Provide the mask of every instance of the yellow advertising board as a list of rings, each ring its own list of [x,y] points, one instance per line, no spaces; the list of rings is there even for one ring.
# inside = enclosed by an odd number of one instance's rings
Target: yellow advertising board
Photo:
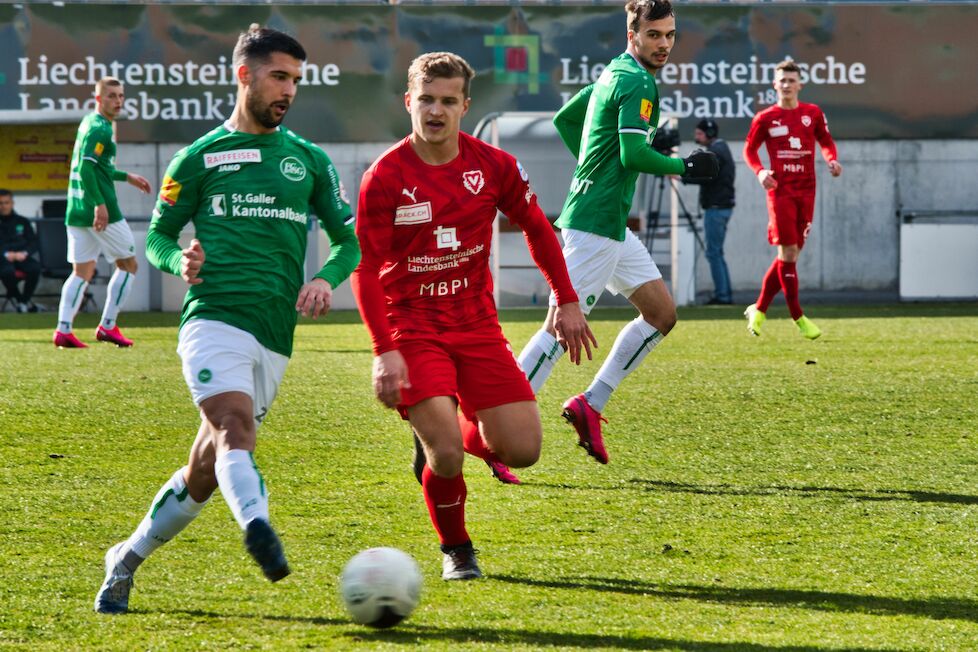
[[[68,124],[0,124],[0,186],[14,191],[67,191],[70,161],[78,123]]]

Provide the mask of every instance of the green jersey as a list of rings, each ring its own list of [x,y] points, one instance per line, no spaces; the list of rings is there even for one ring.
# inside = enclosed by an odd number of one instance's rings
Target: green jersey
[[[94,207],[105,203],[109,216],[109,223],[121,221],[123,217],[119,209],[113,182],[127,180],[127,173],[114,167],[116,144],[113,137],[112,122],[96,111],[86,116],[79,125],[72,156],[67,199],[66,225],[91,228],[94,221]]]
[[[595,83],[587,88],[564,109],[569,113],[583,111],[586,103],[578,150],[578,160],[571,186],[560,216],[555,224],[559,227],[589,232],[623,242],[639,171],[624,168],[618,135],[632,133],[643,134],[650,147],[658,123],[660,111],[658,91],[654,77],[627,52],[612,60]],[[576,135],[560,133],[572,151],[577,143]],[[559,129],[563,110],[555,120]],[[582,122],[571,117],[570,123]],[[680,162],[677,174],[683,173]]]
[[[183,306],[181,325],[192,319],[209,319],[224,322],[252,334],[266,348],[290,357],[297,315],[295,305],[303,281],[309,216],[313,211],[322,224],[331,243],[330,257],[317,275],[335,288],[348,277],[359,260],[359,248],[353,225],[354,220],[335,168],[323,150],[283,127],[272,133],[258,135],[231,131],[223,124],[176,154],[166,172],[147,237],[147,258],[161,270],[180,275],[182,255],[178,237],[185,224],[192,221],[205,258],[198,277],[202,283],[189,286]]]

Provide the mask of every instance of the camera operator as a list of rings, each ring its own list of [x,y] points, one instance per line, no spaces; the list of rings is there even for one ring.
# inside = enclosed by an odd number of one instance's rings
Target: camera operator
[[[697,144],[716,155],[719,162],[719,174],[713,179],[682,177],[683,183],[700,185],[700,203],[704,211],[704,225],[706,244],[706,257],[709,263],[714,286],[714,295],[706,304],[711,305],[728,305],[733,303],[730,276],[723,252],[723,248],[727,227],[735,202],[735,192],[734,188],[735,168],[730,150],[726,142],[718,136],[718,124],[712,119],[706,118],[698,121],[694,134],[694,139]]]

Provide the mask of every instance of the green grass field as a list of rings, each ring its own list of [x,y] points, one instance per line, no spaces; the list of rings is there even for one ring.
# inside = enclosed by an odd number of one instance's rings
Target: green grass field
[[[540,396],[545,435],[543,457],[516,488],[496,483],[480,460],[467,460],[468,520],[487,579],[466,583],[442,583],[436,540],[409,464],[412,450],[407,426],[372,398],[368,336],[354,313],[336,313],[325,323],[303,322],[297,330],[295,354],[277,400],[259,434],[257,458],[270,488],[272,516],[286,546],[294,574],[276,586],[266,582],[243,550],[237,526],[219,495],[189,529],[140,567],[128,616],[104,617],[91,611],[106,548],[130,534],[162,482],[184,462],[199,420],[179,371],[175,315],[123,315],[123,328],[138,344],[129,351],[102,345],[83,351],[57,351],[49,344],[54,316],[0,314],[0,647],[35,650],[234,649],[644,650],[814,652],[833,650],[978,650],[978,304],[815,307],[809,312],[825,333],[816,343],[800,338],[782,307],[772,311],[763,338],[749,338],[738,309],[684,309],[677,329],[620,388],[606,410],[610,465],[603,468],[585,455],[559,414],[561,401],[588,385],[598,362],[574,368],[565,359]],[[336,577],[348,557],[376,544],[398,547],[416,556],[426,579],[421,604],[409,621],[380,633],[350,624],[337,595]],[[505,331],[518,349],[536,328],[542,311],[511,311],[503,314]],[[591,316],[603,356],[630,312],[606,309]],[[82,315],[75,326],[91,342],[96,315]]]

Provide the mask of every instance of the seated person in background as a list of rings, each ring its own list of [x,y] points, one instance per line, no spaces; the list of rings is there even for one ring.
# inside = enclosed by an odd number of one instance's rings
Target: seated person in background
[[[7,291],[7,296],[15,302],[17,313],[36,312],[37,308],[30,302],[39,281],[41,268],[39,263],[33,256],[38,250],[37,237],[31,221],[15,212],[13,193],[6,189],[0,189],[0,278]],[[19,280],[16,272],[21,272],[24,276],[23,291],[18,288]]]

